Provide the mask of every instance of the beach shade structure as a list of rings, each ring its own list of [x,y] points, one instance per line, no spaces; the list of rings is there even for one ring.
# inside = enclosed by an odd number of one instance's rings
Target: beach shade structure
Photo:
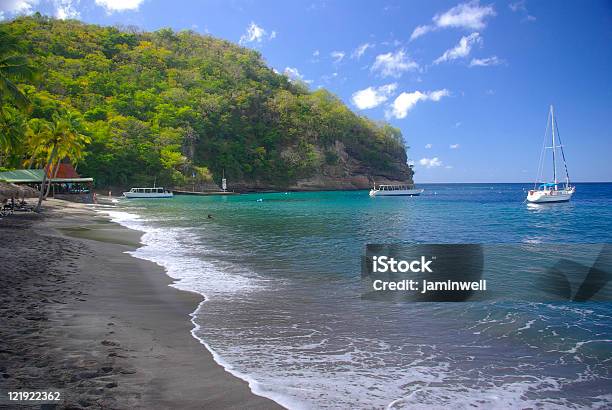
[[[31,187],[24,185],[20,185],[10,184],[16,186],[19,190],[19,197],[22,198],[37,198],[39,195],[39,191]]]
[[[19,196],[20,194],[20,189],[17,185],[0,181],[0,197],[7,199],[11,198],[15,198]]]

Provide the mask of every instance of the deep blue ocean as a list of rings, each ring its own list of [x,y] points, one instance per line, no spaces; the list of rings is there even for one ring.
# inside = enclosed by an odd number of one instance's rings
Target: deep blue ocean
[[[612,408],[612,302],[536,302],[394,303],[361,299],[360,260],[367,243],[469,243],[531,245],[555,243],[567,245],[612,243],[612,183],[579,183],[574,198],[569,203],[537,205],[523,203],[530,184],[426,184],[422,197],[370,198],[367,191],[256,194],[221,197],[178,196],[168,200],[119,200],[115,207],[99,208],[121,224],[144,231],[143,246],[132,254],[162,264],[179,288],[201,292],[206,298],[193,315],[194,335],[215,355],[215,359],[232,373],[250,382],[252,390],[291,408],[465,408]]]

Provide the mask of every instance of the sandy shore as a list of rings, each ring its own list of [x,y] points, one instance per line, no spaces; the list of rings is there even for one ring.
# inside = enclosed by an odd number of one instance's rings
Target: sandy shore
[[[190,333],[193,326],[188,317],[202,300],[202,296],[170,288],[171,279],[155,264],[134,258],[123,252],[137,248],[141,234],[113,223],[82,205],[51,200],[47,202],[44,214],[23,214],[0,219],[0,408],[13,405],[7,401],[7,390],[60,390],[62,399],[59,408],[246,408],[257,409],[280,408],[276,403],[251,393],[246,383],[232,376],[215,363],[211,355]]]

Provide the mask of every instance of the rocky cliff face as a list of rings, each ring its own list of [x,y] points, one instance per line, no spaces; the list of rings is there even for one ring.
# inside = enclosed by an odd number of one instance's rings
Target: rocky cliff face
[[[412,184],[414,171],[407,164],[407,159],[405,150],[398,151],[386,167],[375,167],[350,155],[342,142],[336,140],[333,150],[338,158],[335,164],[322,164],[313,175],[298,179],[293,183],[286,186],[279,186],[259,181],[228,181],[229,189],[241,192],[290,190],[295,191],[340,190],[355,190],[371,188],[374,183],[379,184]]]

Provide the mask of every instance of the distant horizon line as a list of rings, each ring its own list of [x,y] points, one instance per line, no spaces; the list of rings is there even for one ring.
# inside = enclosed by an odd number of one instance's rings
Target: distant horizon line
[[[490,181],[488,182],[483,182],[419,182],[418,185],[429,184],[533,184],[544,183],[542,182],[535,182],[531,181],[523,182],[494,182]],[[574,183],[579,184],[584,184],[605,183],[612,183],[612,181],[571,181],[570,184]],[[564,180],[557,183],[560,184],[565,184]]]

